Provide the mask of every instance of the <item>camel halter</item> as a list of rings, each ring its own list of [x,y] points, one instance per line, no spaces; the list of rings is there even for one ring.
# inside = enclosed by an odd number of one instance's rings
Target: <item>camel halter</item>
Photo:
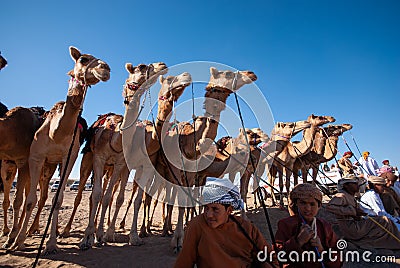
[[[146,80],[139,86],[138,87],[139,84],[135,82],[129,83],[131,84],[125,83],[123,87],[128,89],[135,90],[133,94],[125,96],[124,104],[127,105],[130,103],[128,99],[136,96],[139,89],[148,81],[149,75],[149,67],[146,71]],[[145,94],[137,116],[130,124],[124,127],[120,127],[120,131],[123,131],[133,126],[138,120],[144,108],[147,96],[148,94],[150,97],[150,86],[149,88],[145,88]],[[152,109],[151,105],[149,109]],[[122,125],[122,122],[119,124]]]
[[[264,200],[262,196],[261,188],[260,187],[256,190],[259,201],[262,205],[265,215],[268,226],[269,231],[273,246],[277,249],[277,246],[269,215],[269,213],[266,207]],[[237,94],[235,91],[237,84],[237,77],[239,73],[239,71],[235,71],[235,76],[232,83],[232,91],[234,94],[239,116],[241,123],[244,134],[245,132],[245,127],[239,103]],[[255,165],[253,157],[250,156],[250,159],[254,172],[253,171],[254,179],[259,180],[258,176],[256,172],[256,165]],[[251,152],[250,147],[250,145],[246,134],[245,137],[246,143],[248,147],[248,151]],[[280,265],[281,267],[281,262]]]

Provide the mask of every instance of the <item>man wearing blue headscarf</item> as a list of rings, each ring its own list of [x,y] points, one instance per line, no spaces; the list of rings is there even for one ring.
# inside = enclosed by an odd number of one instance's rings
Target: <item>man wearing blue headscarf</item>
[[[185,234],[182,250],[179,255],[174,267],[200,267],[250,267],[257,258],[257,254],[266,249],[268,253],[272,251],[270,244],[265,239],[259,230],[252,223],[237,216],[231,215],[234,210],[242,209],[243,205],[238,188],[227,178],[208,178],[203,189],[201,201],[204,205],[204,212],[191,220],[188,224]],[[258,264],[262,267],[271,267],[275,266],[266,262]]]

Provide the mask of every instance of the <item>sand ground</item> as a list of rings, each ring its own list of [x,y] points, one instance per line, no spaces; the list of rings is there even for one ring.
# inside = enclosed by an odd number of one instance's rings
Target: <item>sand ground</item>
[[[84,251],[80,250],[78,246],[88,222],[88,202],[91,191],[85,191],[73,223],[70,238],[58,238],[58,246],[62,249],[59,253],[47,256],[41,256],[38,267],[59,267],[63,266],[72,267],[172,267],[176,258],[170,247],[170,243],[171,237],[161,237],[162,225],[162,211],[161,206],[157,207],[152,228],[153,235],[144,238],[145,244],[141,246],[129,246],[127,243],[129,239],[128,236],[132,220],[132,209],[129,211],[126,224],[125,230],[118,230],[115,238],[117,242],[107,244],[101,247],[97,247]],[[27,247],[25,251],[6,253],[5,249],[0,249],[0,267],[31,267],[35,259],[42,235],[35,235],[27,238],[26,243]],[[249,208],[248,217],[262,232],[269,242],[271,241],[265,215],[262,208],[254,208],[253,203],[253,197],[249,194],[248,199]],[[59,216],[60,231],[62,231],[69,219],[73,206],[76,192],[67,189],[64,196],[64,201]],[[276,233],[277,222],[281,219],[288,216],[287,211],[277,208],[268,208],[268,213],[272,224],[273,232]],[[55,193],[50,193],[45,207],[41,215],[40,226],[42,232],[44,231],[46,222],[51,208],[51,199]],[[357,264],[346,263],[345,267],[400,267],[393,264],[380,265],[363,263]],[[127,204],[126,200],[120,211],[117,223],[117,229],[126,210]],[[128,199],[132,192],[132,185],[128,185],[126,189],[125,198]],[[400,258],[400,252],[384,252],[386,255],[397,254],[397,258]],[[0,237],[0,245],[6,241],[6,237]],[[175,209],[173,224],[176,223],[177,210]],[[142,213],[139,213],[139,228],[142,220]],[[3,220],[3,210],[0,208],[0,219]],[[9,220],[9,227],[11,227],[12,217]],[[0,194],[0,200],[3,200],[3,194]],[[327,219],[330,215],[322,215]],[[12,215],[12,210],[8,211]],[[0,222],[1,227],[4,222]]]

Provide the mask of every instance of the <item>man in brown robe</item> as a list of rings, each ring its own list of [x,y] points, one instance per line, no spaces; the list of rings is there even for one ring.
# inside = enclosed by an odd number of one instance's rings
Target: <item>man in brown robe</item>
[[[359,206],[354,196],[359,191],[359,182],[360,178],[353,175],[349,175],[338,181],[338,193],[331,199],[326,207],[326,209],[336,215],[339,227],[345,239],[353,243],[362,248],[369,249],[379,248],[390,249],[400,249],[400,233],[394,223],[385,216],[374,216],[371,221],[371,217],[365,218],[366,214]],[[377,222],[387,230],[386,231],[376,224],[373,220]]]
[[[272,251],[272,247],[265,239],[259,230],[250,222],[240,217],[231,215],[233,209],[240,209],[243,204],[240,198],[240,194],[237,188],[227,179],[222,179],[208,178],[203,191],[203,201],[205,204],[205,208],[204,212],[191,220],[188,224],[185,234],[182,249],[175,263],[175,268],[187,268],[196,266],[200,268],[203,267],[252,267],[258,256],[264,257],[259,254],[260,251],[265,252],[269,255]],[[258,263],[257,267],[271,267],[278,266],[276,259],[269,262]]]

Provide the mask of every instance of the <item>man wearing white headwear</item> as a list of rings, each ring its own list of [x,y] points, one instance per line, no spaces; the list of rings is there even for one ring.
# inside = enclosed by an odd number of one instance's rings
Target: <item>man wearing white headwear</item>
[[[348,175],[338,181],[338,192],[329,202],[326,207],[326,210],[334,214],[337,220],[339,228],[345,240],[350,241],[360,247],[368,249],[384,248],[385,249],[399,249],[400,233],[395,224],[389,219],[383,216],[365,217],[367,214],[361,208],[354,196],[359,191],[359,187],[361,183],[361,178],[354,175]]]
[[[369,185],[369,189],[361,198],[361,203],[360,205],[363,210],[371,216],[385,216],[394,222],[400,231],[400,217],[395,217],[387,212],[384,207],[383,203],[380,196],[384,191],[386,183],[385,179],[381,177],[375,176],[369,176],[368,181]]]
[[[250,267],[257,257],[257,253],[266,247],[269,253],[272,249],[259,230],[250,222],[245,220],[240,217],[231,215],[233,210],[241,209],[243,205],[238,188],[227,178],[208,178],[203,189],[202,200],[205,208],[203,213],[192,219],[188,224],[185,234],[182,249],[176,261],[175,266],[184,268],[197,266],[198,267]],[[260,263],[261,267],[273,267],[275,264],[264,263]]]

